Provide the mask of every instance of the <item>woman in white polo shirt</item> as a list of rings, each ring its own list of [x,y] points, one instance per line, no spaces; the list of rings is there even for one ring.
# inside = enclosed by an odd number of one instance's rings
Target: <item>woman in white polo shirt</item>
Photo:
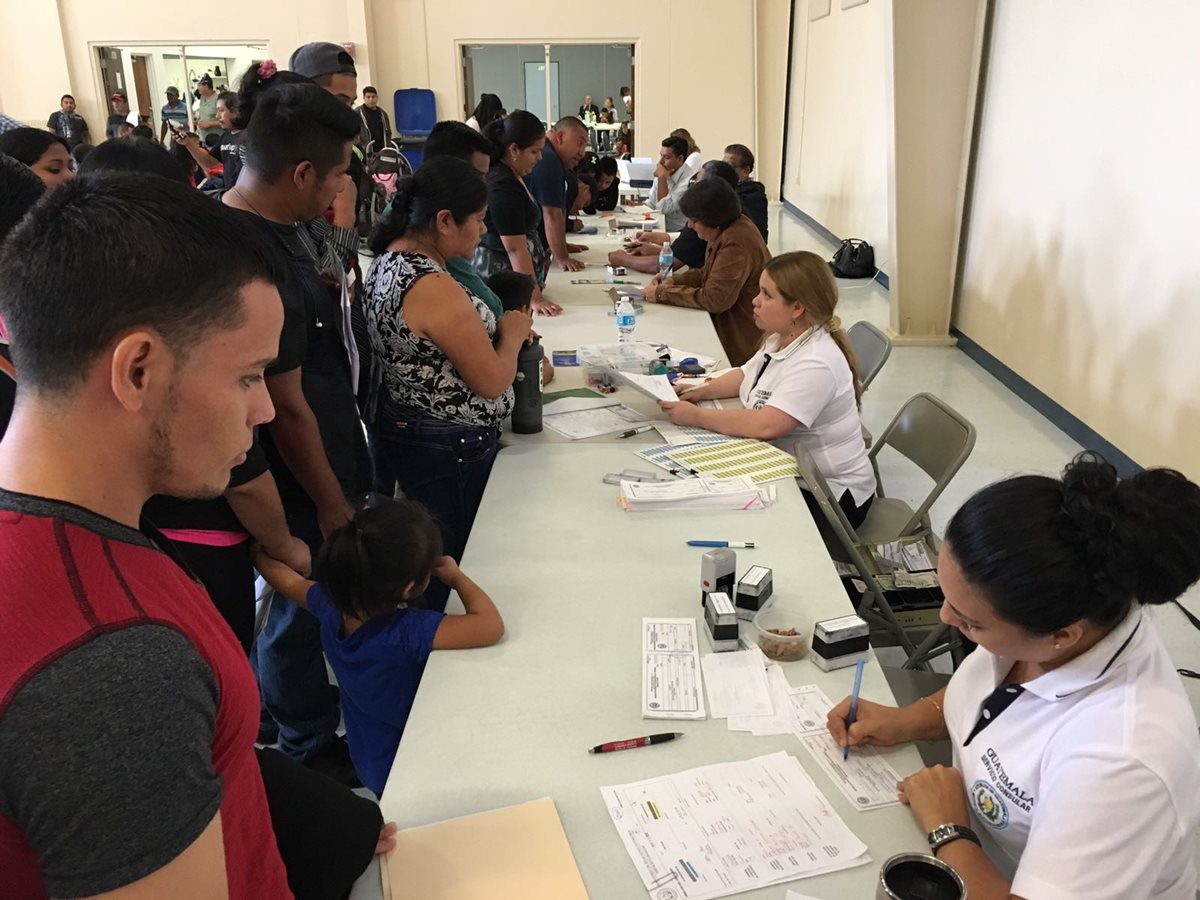
[[[943,691],[898,710],[860,699],[856,721],[846,730],[847,700],[829,713],[829,731],[842,744],[887,746],[912,740],[950,738],[954,768],[935,766],[907,778],[897,786],[937,855],[960,873],[972,899],[993,898],[1120,900],[1193,900],[1197,886],[1194,833],[1200,821],[1200,736],[1189,700],[1154,626],[1140,606],[1172,602],[1200,577],[1200,488],[1172,470],[1148,470],[1122,481],[1106,461],[1085,453],[1069,465],[1062,479],[1024,475],[991,485],[968,500],[949,523],[938,566],[945,599],[941,617],[978,643]]]
[[[680,395],[680,402],[659,404],[676,424],[702,427],[722,434],[770,441],[790,452],[797,441],[807,449],[854,527],[863,522],[877,487],[863,438],[860,415],[861,385],[854,354],[834,312],[838,298],[837,287],[826,262],[814,253],[799,251],[776,256],[764,267],[753,303],[754,323],[766,333],[763,345],[744,365]],[[695,406],[696,401],[739,397],[745,409],[706,409]],[[816,502],[804,491],[811,507]]]

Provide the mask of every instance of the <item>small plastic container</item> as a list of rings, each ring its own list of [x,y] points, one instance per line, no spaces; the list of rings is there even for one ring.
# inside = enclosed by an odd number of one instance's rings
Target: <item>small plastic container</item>
[[[810,635],[801,614],[786,607],[773,604],[756,613],[751,623],[755,640],[766,657],[778,661],[793,661],[801,659],[808,654]]]

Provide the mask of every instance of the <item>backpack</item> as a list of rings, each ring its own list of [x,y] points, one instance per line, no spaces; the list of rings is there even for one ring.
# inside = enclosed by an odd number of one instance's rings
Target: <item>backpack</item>
[[[879,272],[875,265],[873,248],[866,241],[855,239],[844,239],[829,263],[835,277],[851,279],[872,278]]]

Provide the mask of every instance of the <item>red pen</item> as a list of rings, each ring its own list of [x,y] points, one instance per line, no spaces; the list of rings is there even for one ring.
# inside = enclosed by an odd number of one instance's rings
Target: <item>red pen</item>
[[[684,737],[683,733],[661,733],[632,739],[601,744],[589,749],[589,753],[595,754],[612,752],[663,743]]]

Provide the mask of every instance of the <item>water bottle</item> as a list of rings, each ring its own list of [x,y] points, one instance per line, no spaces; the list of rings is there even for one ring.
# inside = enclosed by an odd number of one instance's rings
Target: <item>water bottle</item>
[[[669,241],[664,241],[658,259],[658,266],[661,279],[665,279],[670,276],[672,272],[674,259],[672,247]]]
[[[636,325],[636,313],[632,302],[628,296],[622,296],[616,307],[615,313],[617,326],[619,334],[619,342],[624,343],[631,342]]]
[[[523,434],[540,433],[543,427],[542,364],[545,357],[544,350],[536,338],[532,343],[525,345],[518,354],[517,363],[517,372],[514,384],[514,397],[515,401],[512,416],[512,429],[514,433]]]

